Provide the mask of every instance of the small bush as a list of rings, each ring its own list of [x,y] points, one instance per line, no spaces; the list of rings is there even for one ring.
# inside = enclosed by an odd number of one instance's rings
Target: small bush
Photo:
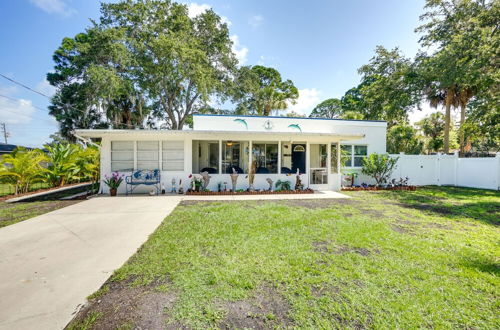
[[[362,173],[366,175],[370,176],[374,178],[377,186],[387,182],[390,177],[393,170],[399,158],[393,158],[386,154],[378,154],[374,153],[363,159]]]

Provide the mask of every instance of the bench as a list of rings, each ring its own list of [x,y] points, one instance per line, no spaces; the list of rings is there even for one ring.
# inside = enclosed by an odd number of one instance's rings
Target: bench
[[[161,188],[160,185],[160,170],[157,169],[153,170],[140,170],[133,172],[130,176],[126,176],[125,180],[126,182],[126,195],[133,192],[136,187],[140,185],[150,185],[156,187],[157,196],[159,193]]]

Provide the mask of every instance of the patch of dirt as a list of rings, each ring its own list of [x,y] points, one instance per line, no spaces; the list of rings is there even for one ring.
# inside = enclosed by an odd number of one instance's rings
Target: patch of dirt
[[[415,233],[410,229],[406,227],[396,224],[391,224],[391,229],[396,232],[403,234],[415,235]]]
[[[453,227],[449,225],[445,224],[436,223],[432,222],[428,223],[426,223],[422,226],[425,228],[434,228],[438,229],[449,230],[453,229]]]
[[[324,209],[333,207],[337,206],[348,205],[355,205],[359,204],[350,199],[344,198],[337,199],[307,199],[285,200],[279,201],[280,204],[297,207],[301,207],[309,209]]]
[[[96,322],[92,325],[92,329],[106,330],[116,329],[125,325],[130,326],[134,329],[162,329],[166,328],[177,329],[183,327],[177,323],[173,324],[167,324],[167,316],[168,310],[172,309],[177,299],[177,294],[170,292],[160,292],[155,289],[158,285],[168,283],[167,280],[156,281],[146,286],[130,286],[131,280],[117,282],[109,282],[104,285],[109,287],[106,292],[100,296],[92,299],[76,316],[65,329],[68,329],[70,325],[76,325],[83,321],[91,313],[99,313],[100,315]]]
[[[372,250],[365,248],[356,247],[352,247],[347,245],[334,245],[327,241],[319,241],[317,242],[313,242],[314,249],[316,252],[340,255],[340,254],[351,253],[356,253],[363,256],[367,256],[373,253],[378,254],[381,252],[377,249],[372,249]]]
[[[226,312],[225,318],[219,323],[219,327],[223,329],[266,329],[280,327],[292,326],[292,319],[289,317],[290,305],[276,289],[269,286],[263,286],[249,299],[225,303],[222,307]]]

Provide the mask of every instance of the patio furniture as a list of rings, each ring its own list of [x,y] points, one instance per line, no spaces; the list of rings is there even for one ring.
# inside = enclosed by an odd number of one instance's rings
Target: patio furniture
[[[133,172],[130,176],[126,176],[126,195],[133,192],[136,187],[140,185],[147,185],[154,186],[158,195],[160,191],[160,172],[159,168],[154,170],[140,170]]]

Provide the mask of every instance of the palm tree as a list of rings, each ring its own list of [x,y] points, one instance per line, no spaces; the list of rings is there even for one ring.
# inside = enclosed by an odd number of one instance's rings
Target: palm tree
[[[458,100],[458,96],[456,92],[456,88],[453,84],[453,86],[445,88],[441,88],[437,86],[432,86],[427,89],[426,95],[431,107],[436,108],[436,109],[441,106],[445,106],[445,117],[444,140],[444,153],[449,153],[449,141],[451,125],[451,108],[452,106],[456,108],[459,104]]]
[[[465,152],[465,127],[464,127],[466,116],[466,108],[469,101],[475,94],[475,90],[471,87],[465,87],[460,89],[457,96],[460,107],[460,121],[459,144],[459,151],[461,156],[463,156]]]
[[[40,149],[28,150],[20,147],[15,149],[12,153],[3,156],[0,165],[0,182],[8,184],[14,187],[15,194],[28,192],[32,184],[36,182],[43,182],[45,169],[41,165],[48,160],[45,154]]]

